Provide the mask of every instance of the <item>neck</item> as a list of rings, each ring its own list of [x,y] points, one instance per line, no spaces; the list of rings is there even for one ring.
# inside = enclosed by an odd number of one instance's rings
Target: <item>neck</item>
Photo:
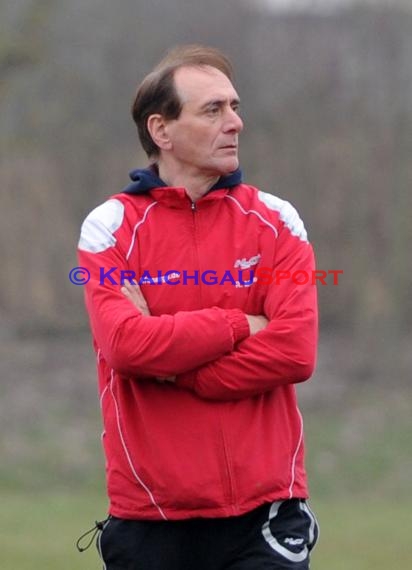
[[[166,164],[162,161],[158,161],[159,176],[168,186],[175,187],[184,187],[192,202],[195,202],[207,193],[212,188],[219,178],[220,176],[216,174],[199,173],[192,172],[188,167],[184,169],[175,169]]]

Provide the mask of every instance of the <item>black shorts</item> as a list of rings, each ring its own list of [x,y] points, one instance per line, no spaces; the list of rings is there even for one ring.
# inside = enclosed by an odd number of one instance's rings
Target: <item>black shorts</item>
[[[182,521],[151,521],[129,520],[110,517],[97,541],[97,545],[105,570],[284,570],[288,569],[301,570],[309,570],[309,555],[318,538],[318,525],[305,500],[292,499],[264,505],[242,516],[214,519],[190,519]]]

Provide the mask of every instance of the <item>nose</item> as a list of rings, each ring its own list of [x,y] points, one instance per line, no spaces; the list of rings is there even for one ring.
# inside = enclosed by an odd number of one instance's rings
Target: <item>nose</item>
[[[231,132],[240,133],[243,128],[243,122],[237,111],[229,107],[227,113],[226,119],[224,125],[224,132]]]

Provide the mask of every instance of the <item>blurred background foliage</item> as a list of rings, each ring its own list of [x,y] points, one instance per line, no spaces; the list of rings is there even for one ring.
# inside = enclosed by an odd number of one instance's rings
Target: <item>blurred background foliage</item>
[[[319,547],[318,568],[388,568],[387,559],[332,558],[333,528],[356,528],[348,512],[340,527],[330,507],[334,502],[386,500],[387,519],[403,518],[396,508],[409,508],[412,471],[411,415],[412,233],[412,1],[374,2],[207,0],[123,0],[119,3],[102,0],[0,0],[0,263],[0,355],[1,359],[0,438],[0,494],[18,521],[18,501],[31,505],[42,521],[33,497],[57,497],[56,514],[71,519],[61,497],[96,496],[97,510],[104,511],[103,461],[98,440],[100,424],[93,357],[81,289],[69,283],[68,272],[76,263],[76,247],[81,221],[93,207],[126,185],[130,169],[147,164],[128,111],[137,85],[170,45],[201,41],[221,48],[233,59],[245,125],[241,143],[241,161],[246,181],[292,202],[298,208],[316,250],[319,269],[343,269],[338,285],[319,286],[321,333],[318,368],[312,381],[298,388],[306,420],[308,460],[314,498],[327,521],[328,544]],[[61,547],[52,561],[19,557],[1,568],[63,568]],[[10,534],[3,530],[3,552],[18,554]],[[371,524],[370,553],[381,535]],[[346,544],[357,539],[344,532],[335,541],[337,554],[342,535]],[[396,553],[403,552],[402,533],[397,529]],[[27,552],[40,539],[29,532]],[[76,525],[84,523],[81,512],[72,509]],[[52,513],[48,498],[40,503]],[[410,558],[399,558],[405,568]],[[66,567],[82,568],[79,561]]]

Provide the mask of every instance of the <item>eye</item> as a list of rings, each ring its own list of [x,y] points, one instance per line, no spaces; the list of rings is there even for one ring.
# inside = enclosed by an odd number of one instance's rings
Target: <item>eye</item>
[[[219,114],[220,108],[218,105],[213,105],[209,107],[208,106],[207,113],[212,116]]]

